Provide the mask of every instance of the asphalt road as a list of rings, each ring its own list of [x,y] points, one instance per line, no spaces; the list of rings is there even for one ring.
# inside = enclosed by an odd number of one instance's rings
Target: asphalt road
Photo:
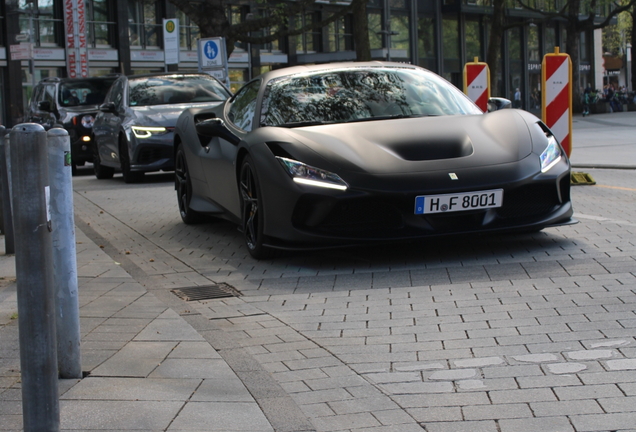
[[[573,120],[573,147],[570,159],[575,167],[599,167],[636,168],[636,112],[622,112],[620,113],[595,114],[585,117],[575,116]]]
[[[215,321],[260,363],[319,431],[573,431],[636,430],[636,172],[635,131],[636,113],[622,113],[576,118],[572,159],[575,168],[584,168],[598,183],[593,186],[576,186],[571,189],[578,225],[549,229],[533,234],[445,239],[409,244],[284,254],[267,262],[251,260],[234,225],[221,221],[189,227],[180,222],[171,174],[148,175],[144,184],[127,185],[118,174],[114,179],[98,181],[90,174],[74,177],[76,225],[149,290],[165,292],[174,287],[226,283],[240,292],[241,297],[188,303],[192,311]],[[401,424],[398,428],[382,428],[383,424]]]

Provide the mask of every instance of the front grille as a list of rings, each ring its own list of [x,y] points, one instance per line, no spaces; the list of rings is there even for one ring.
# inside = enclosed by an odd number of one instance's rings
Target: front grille
[[[294,224],[300,228],[323,233],[358,235],[375,231],[399,229],[403,227],[404,223],[402,215],[398,208],[389,203],[373,199],[355,199],[338,202],[328,199],[312,198],[305,196],[299,203],[294,214]]]
[[[362,231],[380,229],[384,228],[389,229],[401,228],[403,224],[400,212],[392,206],[381,202],[370,200],[368,201],[356,201],[340,203],[330,212],[320,226],[327,229],[340,229],[348,231]]]
[[[530,217],[550,212],[556,206],[560,205],[557,189],[554,184],[534,184],[527,185],[505,192],[503,200],[503,206],[497,210],[498,215],[503,218],[522,217]]]
[[[158,161],[162,159],[169,159],[173,157],[172,153],[172,149],[164,146],[160,147],[145,147],[140,149],[137,160],[139,164],[149,164]]]
[[[477,230],[482,227],[484,222],[484,217],[487,211],[488,210],[480,210],[476,211],[470,211],[449,213],[445,212],[422,216],[428,223],[436,233],[446,233]]]

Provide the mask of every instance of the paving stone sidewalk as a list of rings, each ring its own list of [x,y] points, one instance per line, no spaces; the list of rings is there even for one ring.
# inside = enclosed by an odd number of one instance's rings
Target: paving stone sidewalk
[[[455,239],[442,242],[284,255],[278,259],[255,263],[245,251],[235,226],[222,222],[187,227],[180,222],[170,176],[151,176],[141,185],[126,185],[117,178],[101,182],[89,177],[74,177],[84,368],[90,374],[82,380],[66,380],[60,385],[63,430],[405,432],[415,431],[440,432],[583,432],[636,431],[636,170],[601,170],[589,169],[598,186],[572,188],[578,225],[548,229],[536,234]],[[20,430],[20,400],[14,283],[0,288],[0,430]],[[173,288],[226,284],[240,292],[238,297],[185,302],[171,292]],[[0,253],[0,276],[9,275],[7,259]],[[622,120],[597,117],[598,121]]]
[[[203,337],[176,312],[158,299],[135,280],[97,245],[77,229],[76,235],[80,298],[82,368],[88,376],[80,380],[60,380],[61,430],[66,431],[249,431],[268,432],[274,430],[260,408],[236,374]],[[14,257],[0,253],[0,367],[0,431],[22,431],[22,418],[15,273]]]

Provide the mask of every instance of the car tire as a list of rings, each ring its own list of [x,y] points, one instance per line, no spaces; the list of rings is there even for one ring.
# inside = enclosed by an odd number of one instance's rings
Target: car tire
[[[144,178],[144,173],[142,172],[131,171],[130,165],[131,167],[130,159],[128,151],[128,147],[126,139],[123,136],[120,140],[119,151],[119,155],[122,173],[125,183],[139,183]]]
[[[109,179],[113,177],[114,173],[114,168],[102,165],[101,160],[99,153],[97,144],[95,143],[93,147],[93,167],[94,173],[97,179]]]
[[[203,222],[207,219],[204,214],[192,210],[189,206],[192,195],[192,186],[183,145],[179,143],[175,158],[175,187],[177,194],[178,205],[181,218],[185,224],[195,224]]]
[[[264,211],[263,200],[260,190],[260,186],[251,156],[247,155],[241,165],[239,177],[239,188],[241,208],[241,228],[243,233],[246,246],[251,256],[256,259],[264,259],[272,256],[272,250],[263,245],[264,241],[263,226],[264,228]]]

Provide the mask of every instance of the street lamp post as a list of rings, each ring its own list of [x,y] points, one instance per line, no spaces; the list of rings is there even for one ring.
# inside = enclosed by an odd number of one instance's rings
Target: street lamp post
[[[631,86],[631,90],[635,90],[631,84],[630,74],[631,70],[632,56],[631,57],[632,50],[632,46],[629,42],[626,45],[625,59],[626,57],[626,86],[629,91]]]

